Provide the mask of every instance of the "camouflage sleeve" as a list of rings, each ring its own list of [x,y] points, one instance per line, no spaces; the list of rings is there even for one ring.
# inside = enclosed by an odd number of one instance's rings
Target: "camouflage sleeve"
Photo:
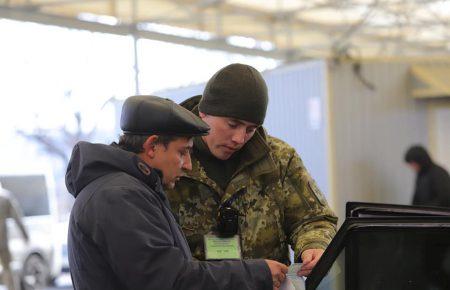
[[[282,142],[279,158],[281,181],[283,189],[284,207],[284,229],[289,241],[295,252],[295,257],[299,257],[304,250],[311,249],[325,249],[331,241],[336,232],[337,218],[328,205],[323,195],[308,172],[299,156],[293,148],[281,141],[278,142]]]

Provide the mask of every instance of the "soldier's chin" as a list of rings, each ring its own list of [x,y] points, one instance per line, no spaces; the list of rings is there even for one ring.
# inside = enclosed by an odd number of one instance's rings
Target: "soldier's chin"
[[[169,189],[173,189],[175,186],[175,181],[169,181],[171,182],[166,182],[163,184],[164,188]]]
[[[222,150],[218,151],[220,152],[216,152],[215,154],[212,154],[217,158],[221,160],[226,160],[230,158],[233,154],[234,152]]]

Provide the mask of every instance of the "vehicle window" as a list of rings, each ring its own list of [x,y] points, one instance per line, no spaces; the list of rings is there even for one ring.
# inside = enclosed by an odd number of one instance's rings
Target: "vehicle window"
[[[11,192],[18,203],[24,216],[30,216],[49,215],[50,211],[48,197],[48,193],[45,176],[41,175],[31,175],[27,176],[0,176],[0,181],[3,188]]]

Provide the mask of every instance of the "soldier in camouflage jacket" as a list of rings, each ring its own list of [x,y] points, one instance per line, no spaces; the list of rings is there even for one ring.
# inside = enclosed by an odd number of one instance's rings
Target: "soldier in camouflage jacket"
[[[335,234],[337,219],[314,181],[309,174],[295,150],[285,142],[267,135],[261,125],[264,119],[267,103],[267,89],[261,75],[253,67],[237,64],[226,67],[214,75],[207,85],[202,99],[198,96],[185,101],[182,105],[202,117],[211,127],[210,139],[195,138],[192,159],[192,170],[182,177],[174,189],[167,192],[173,210],[185,234],[194,257],[201,260],[205,260],[205,253],[203,235],[217,231],[217,216],[219,207],[233,196],[232,207],[239,211],[238,225],[243,259],[266,258],[289,264],[288,244],[293,247],[296,259],[303,259],[304,267],[299,273],[307,276]],[[234,134],[229,143],[215,147],[214,141],[224,137],[229,131]],[[225,106],[219,106],[219,111],[214,108],[221,101],[213,98],[217,96],[226,100]],[[219,88],[228,88],[226,96]],[[237,101],[233,99],[233,87]]]

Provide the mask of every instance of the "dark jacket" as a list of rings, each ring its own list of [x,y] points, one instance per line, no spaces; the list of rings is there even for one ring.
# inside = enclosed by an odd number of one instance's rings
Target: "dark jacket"
[[[141,289],[181,289],[185,290],[214,289],[272,289],[272,281],[269,269],[264,260],[212,262],[203,262],[193,261],[186,241],[171,211],[163,189],[158,171],[148,168],[137,155],[114,146],[80,142],[75,146],[66,174],[66,184],[69,191],[76,199],[70,218],[68,242],[70,271],[75,289],[109,290],[120,289],[136,290]]]
[[[450,207],[450,177],[445,169],[435,164],[431,164],[430,166],[420,171],[417,176],[416,181],[415,191],[413,199],[413,204],[416,205],[439,206],[442,207]]]
[[[450,207],[450,177],[447,171],[434,163],[425,148],[419,145],[410,147],[405,155],[405,161],[409,163],[416,163],[420,169],[417,175],[413,200],[413,205],[437,206],[444,207]]]

